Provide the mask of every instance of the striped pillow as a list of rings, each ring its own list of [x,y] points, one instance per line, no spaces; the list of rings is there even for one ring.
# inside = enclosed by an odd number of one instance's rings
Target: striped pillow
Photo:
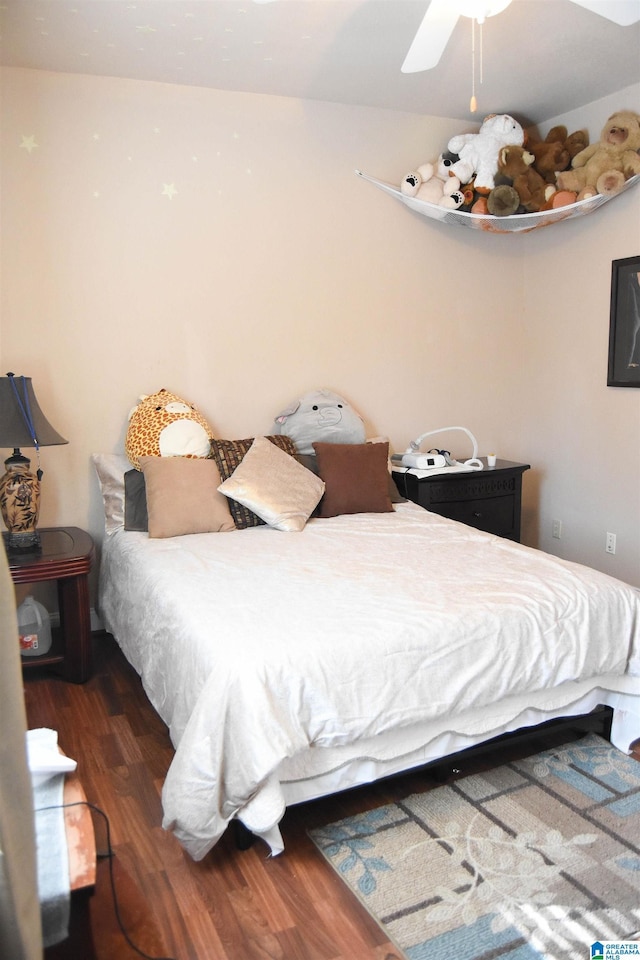
[[[239,465],[250,448],[255,438],[237,440],[228,440],[212,439],[211,444],[211,457],[216,461],[222,482],[228,479]],[[264,524],[264,521],[251,510],[236,501],[229,499],[229,506],[236,528],[241,529]],[[295,458],[296,452],[295,444],[290,437],[283,435],[273,435],[266,438],[286,453]]]

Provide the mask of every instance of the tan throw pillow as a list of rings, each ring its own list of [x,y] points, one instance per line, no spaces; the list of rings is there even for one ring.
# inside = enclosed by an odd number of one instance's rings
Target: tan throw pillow
[[[326,485],[322,480],[272,443],[265,437],[256,437],[234,473],[217,488],[221,493],[248,508],[267,524],[280,530],[289,531],[301,531],[323,494]]]
[[[239,465],[254,441],[254,437],[245,439],[237,440],[212,439],[211,444],[211,454],[219,469],[221,481],[228,479]],[[242,529],[247,527],[260,525],[264,522],[256,513],[234,500],[230,500],[229,505],[231,513],[237,528]],[[270,435],[266,439],[293,457],[296,453],[295,445],[289,436]]]
[[[149,534],[149,538],[164,538],[198,533],[230,531],[235,529],[227,501],[217,490],[220,480],[219,472],[213,459],[145,456],[140,458],[140,464],[145,480]]]
[[[319,516],[325,518],[346,514],[373,512],[393,512],[393,507],[389,494],[388,467],[388,443],[342,444],[331,444],[319,442],[313,444],[317,456],[319,475],[325,482],[325,493],[320,505]]]

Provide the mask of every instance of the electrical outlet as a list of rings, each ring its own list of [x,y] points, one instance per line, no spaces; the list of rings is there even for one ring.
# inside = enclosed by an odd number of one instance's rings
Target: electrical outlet
[[[554,519],[552,525],[552,537],[557,539],[561,539],[562,533],[562,521],[558,519]]]
[[[616,554],[616,534],[607,532],[606,537],[605,549],[607,553],[612,554]]]

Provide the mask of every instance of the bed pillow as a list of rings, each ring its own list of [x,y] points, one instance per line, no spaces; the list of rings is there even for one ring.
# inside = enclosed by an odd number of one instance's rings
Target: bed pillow
[[[228,440],[212,439],[211,444],[211,455],[217,465],[222,483],[229,478],[240,464],[256,438],[237,440]],[[235,524],[238,529],[259,525],[265,523],[254,511],[234,500],[229,500],[229,508]],[[295,456],[296,450],[293,441],[287,436],[274,435],[265,438],[291,456]]]
[[[105,533],[110,535],[124,526],[125,491],[124,484],[124,473],[131,468],[130,460],[123,454],[93,454],[91,458],[96,471],[103,500],[105,517]]]
[[[220,481],[219,472],[214,460],[201,458],[144,456],[139,458],[145,481],[149,534],[150,538],[164,538],[192,534],[236,530],[226,499],[217,491]]]
[[[301,531],[324,493],[325,485],[322,480],[264,437],[257,437],[233,474],[217,488],[221,493],[251,510],[268,525],[284,531]]]
[[[340,444],[313,443],[317,455],[319,474],[325,483],[325,493],[320,505],[319,516],[325,518],[346,514],[390,512],[394,509],[389,495],[388,470],[388,443]]]

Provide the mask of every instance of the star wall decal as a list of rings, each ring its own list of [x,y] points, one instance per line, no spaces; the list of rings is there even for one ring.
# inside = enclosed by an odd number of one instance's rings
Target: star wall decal
[[[30,154],[39,146],[36,141],[34,134],[29,136],[23,135],[20,145],[20,148],[24,149]]]
[[[176,188],[174,183],[168,184],[163,184],[162,196],[167,196],[171,201],[178,192]]]

